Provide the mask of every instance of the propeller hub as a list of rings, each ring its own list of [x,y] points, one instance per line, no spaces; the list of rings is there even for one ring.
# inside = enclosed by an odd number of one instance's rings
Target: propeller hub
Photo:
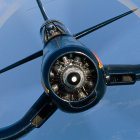
[[[69,88],[71,88],[71,90],[74,89],[81,87],[84,83],[84,79],[85,79],[84,73],[80,67],[74,66],[70,66],[66,68],[67,69],[63,71],[65,72],[62,74],[62,82]]]
[[[73,73],[69,74],[67,79],[68,83],[72,85],[76,85],[80,82],[81,78],[79,74],[77,73]]]

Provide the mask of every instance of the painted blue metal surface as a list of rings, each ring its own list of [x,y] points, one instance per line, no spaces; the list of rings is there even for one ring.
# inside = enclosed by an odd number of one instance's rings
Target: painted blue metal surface
[[[23,138],[22,139],[28,140],[32,139],[36,140],[41,139],[47,139],[51,140],[56,139],[79,139],[83,140],[87,139],[104,140],[140,140],[140,110],[139,112],[140,104],[140,96],[139,92],[140,88],[140,82],[137,82],[136,85],[132,86],[108,87],[105,96],[99,104],[93,108],[85,112],[77,114],[67,114],[59,110],[39,129],[35,130]],[[24,2],[17,0],[8,1],[0,0],[0,68],[2,68],[39,50],[43,47],[39,35],[40,24],[42,26],[43,20],[35,0],[25,0]],[[43,91],[40,78],[41,58],[30,62],[6,73],[0,75],[0,127],[6,126],[20,119],[37,99]],[[139,26],[140,24],[140,20],[134,13],[89,35],[80,40],[83,43],[95,51],[101,59],[103,64],[140,64],[140,43],[139,38],[140,30]],[[46,3],[44,0],[45,7],[49,16],[55,19],[59,19],[61,21],[74,33],[78,32],[84,29],[127,11],[129,9],[117,1],[108,0],[107,2],[100,0],[96,0],[92,1],[88,0],[84,1],[76,0],[59,0],[53,1]],[[133,1],[140,7],[140,2],[137,0]]]

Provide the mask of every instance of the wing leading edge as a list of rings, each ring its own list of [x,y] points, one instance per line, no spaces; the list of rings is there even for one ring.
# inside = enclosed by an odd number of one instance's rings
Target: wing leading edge
[[[1,140],[14,139],[18,138],[25,135],[31,131],[35,128],[38,128],[46,122],[49,118],[57,109],[56,105],[51,101],[48,95],[44,92],[34,104],[25,115],[21,120],[10,126],[3,128],[0,129],[0,138]]]
[[[140,81],[140,65],[107,65],[104,67],[105,73],[106,84],[109,86],[118,85],[128,85],[135,84],[136,81]]]

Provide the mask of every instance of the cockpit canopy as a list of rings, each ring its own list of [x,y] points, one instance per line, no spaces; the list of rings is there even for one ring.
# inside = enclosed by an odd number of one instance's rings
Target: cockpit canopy
[[[41,37],[43,42],[46,44],[50,40],[57,36],[67,35],[71,35],[71,34],[67,28],[66,29],[65,25],[60,22],[56,20],[49,20],[44,24],[43,24],[40,30]]]

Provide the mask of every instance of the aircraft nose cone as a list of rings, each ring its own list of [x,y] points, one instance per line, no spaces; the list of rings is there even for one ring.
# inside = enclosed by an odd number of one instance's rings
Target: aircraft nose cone
[[[79,84],[79,83],[81,79],[81,77],[79,73],[73,72],[74,73],[70,73],[67,78],[68,83],[72,85],[76,85]]]

